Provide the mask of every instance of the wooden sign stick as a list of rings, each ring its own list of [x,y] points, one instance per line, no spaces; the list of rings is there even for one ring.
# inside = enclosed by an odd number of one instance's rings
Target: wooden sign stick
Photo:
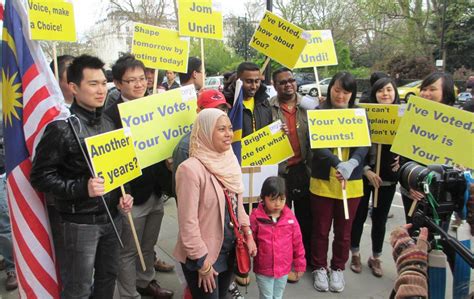
[[[132,233],[135,243],[139,257],[143,272],[144,271],[146,271],[146,266],[144,260],[143,254],[142,253],[140,244],[138,238],[134,224],[132,214],[133,213],[129,212],[128,211],[127,216],[131,229]],[[122,195],[124,198],[126,194],[123,185],[121,185],[120,187],[121,189]]]

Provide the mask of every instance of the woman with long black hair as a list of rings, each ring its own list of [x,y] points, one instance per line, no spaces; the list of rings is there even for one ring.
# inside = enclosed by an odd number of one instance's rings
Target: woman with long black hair
[[[352,226],[351,241],[351,249],[352,255],[350,268],[353,272],[358,273],[362,271],[360,252],[360,242],[363,231],[364,224],[368,214],[370,199],[371,195],[375,193],[375,188],[378,188],[378,205],[373,207],[371,216],[372,220],[371,234],[372,246],[372,256],[368,259],[368,264],[372,271],[373,275],[380,278],[383,274],[380,258],[382,252],[383,242],[385,237],[386,225],[387,219],[396,189],[398,178],[397,172],[399,168],[399,156],[389,151],[391,146],[387,144],[381,145],[380,172],[380,176],[375,173],[377,150],[377,144],[372,144],[364,170],[364,195],[361,200]],[[399,104],[399,97],[395,82],[391,78],[387,77],[377,80],[374,84],[369,97],[369,103],[376,104]]]

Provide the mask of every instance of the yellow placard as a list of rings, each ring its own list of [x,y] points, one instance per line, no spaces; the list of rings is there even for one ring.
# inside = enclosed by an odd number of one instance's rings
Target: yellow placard
[[[179,34],[183,36],[187,36],[203,38],[216,39],[221,40],[223,37],[223,18],[221,5],[222,5],[221,1],[211,0],[178,0],[178,12]]]
[[[309,38],[309,34],[302,29],[295,25],[268,11],[266,11],[251,40],[249,45],[253,48],[283,65],[289,68],[294,68],[295,65]]]
[[[369,120],[371,141],[374,143],[383,144],[392,144],[396,134],[400,121],[404,105],[393,105],[371,104],[358,104],[365,109]]]
[[[295,155],[294,154],[288,137],[282,130],[281,127],[282,124],[280,120],[279,120],[243,138],[241,142],[242,146],[242,166],[251,166],[272,165],[277,164]]]
[[[130,127],[132,133],[134,137],[134,145],[142,167],[144,168],[154,164],[172,156],[172,152],[181,138],[187,133],[191,131],[196,115],[196,94],[193,84],[179,88],[120,104],[118,106],[123,127]]]
[[[30,29],[30,38],[33,40],[46,40],[67,41],[72,42],[76,41],[76,36],[74,15],[73,4],[65,1],[43,0],[27,0]]]
[[[311,30],[313,31],[306,31],[311,35],[303,51],[299,56],[299,58],[294,68],[319,67],[324,66],[337,65],[338,63],[336,52],[332,35],[330,30]]]
[[[361,108],[355,109],[340,109],[318,110],[311,110],[307,112],[308,118],[310,144],[312,149],[319,148],[355,147],[366,146],[370,146],[371,142],[368,127],[365,109]]]
[[[141,168],[133,146],[133,141],[130,133],[126,134],[124,129],[119,129],[87,138],[86,137],[85,141],[92,166],[94,172],[94,176],[103,178],[105,191],[106,193],[124,184],[141,175]]]
[[[425,165],[436,164],[443,164],[452,165],[457,164],[469,168],[474,169],[474,114],[446,105],[414,96],[411,96],[407,105],[396,136],[392,146],[391,151],[418,162]]]
[[[139,23],[135,23],[131,52],[135,55],[135,57],[143,62],[146,67],[157,69],[171,70],[177,72],[186,73],[189,51],[189,40],[179,36],[177,31]]]

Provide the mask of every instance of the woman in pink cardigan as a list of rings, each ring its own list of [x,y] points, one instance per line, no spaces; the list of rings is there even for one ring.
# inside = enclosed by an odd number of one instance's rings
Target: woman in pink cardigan
[[[235,237],[225,197],[225,192],[230,197],[233,210],[245,235],[250,255],[255,256],[257,250],[250,228],[249,219],[243,207],[242,198],[243,187],[241,169],[231,147],[233,135],[231,122],[225,113],[219,109],[209,108],[200,112],[193,126],[190,147],[190,157],[178,167],[176,174],[176,187],[178,202],[178,217],[179,229],[177,243],[173,254],[181,264],[185,278],[193,298],[221,298],[226,296],[228,288],[232,280],[235,260]]]
[[[262,201],[259,204],[257,208],[253,210],[250,219],[251,227],[254,233],[258,249],[258,253],[254,259],[254,269],[261,299],[275,299],[282,298],[286,284],[288,275],[293,265],[298,280],[303,275],[306,269],[306,263],[305,254],[300,227],[293,212],[289,209],[285,203],[285,181],[280,177],[273,176],[267,178],[263,184],[260,197]]]

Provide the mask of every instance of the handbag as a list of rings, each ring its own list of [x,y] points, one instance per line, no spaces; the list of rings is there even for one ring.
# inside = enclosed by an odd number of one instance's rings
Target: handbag
[[[236,245],[235,250],[237,267],[237,271],[239,276],[243,277],[247,276],[250,271],[251,264],[250,257],[247,245],[245,241],[242,233],[239,229],[240,227],[236,218],[233,210],[231,201],[227,193],[224,191],[230,216],[233,224],[233,227],[236,238]]]

